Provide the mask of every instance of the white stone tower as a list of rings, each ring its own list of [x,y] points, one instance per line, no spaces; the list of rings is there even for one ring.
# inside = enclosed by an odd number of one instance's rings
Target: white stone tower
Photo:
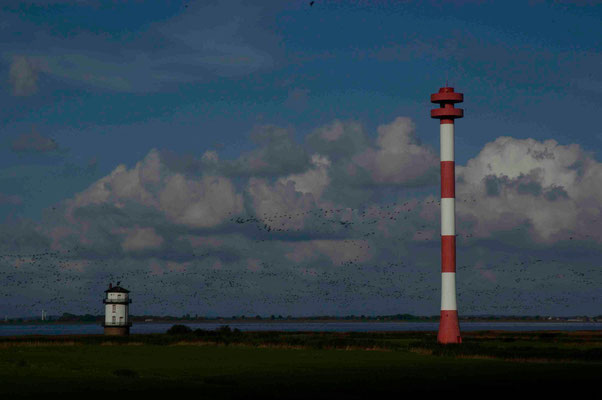
[[[131,299],[129,299],[129,291],[119,286],[119,281],[116,286],[109,285],[109,289],[105,290],[106,295],[103,301],[105,305],[105,319],[103,325],[105,335],[113,335],[122,336],[129,335],[129,331],[132,324],[129,318],[129,304],[131,303]]]

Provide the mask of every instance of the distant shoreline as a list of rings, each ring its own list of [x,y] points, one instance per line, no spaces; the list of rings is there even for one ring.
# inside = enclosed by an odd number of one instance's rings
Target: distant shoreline
[[[201,324],[205,323],[210,324],[220,323],[221,324],[235,323],[254,324],[276,324],[313,323],[317,324],[324,323],[437,323],[438,319],[395,320],[357,319],[278,319],[274,320],[268,319],[209,319],[187,320],[157,319],[149,320],[132,320],[133,324],[139,325],[146,324]],[[551,320],[533,319],[471,319],[460,319],[459,323],[540,323],[544,324],[549,323],[565,323],[569,324],[576,323],[600,323],[602,320],[558,319]],[[49,321],[32,320],[30,321],[0,321],[0,326],[39,325],[94,325],[101,324],[102,321],[68,321],[63,320]]]

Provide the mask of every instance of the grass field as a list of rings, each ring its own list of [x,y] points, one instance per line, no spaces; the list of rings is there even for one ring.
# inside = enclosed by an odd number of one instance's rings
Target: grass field
[[[465,334],[461,346],[439,346],[433,332],[372,333],[225,332],[199,332],[180,335],[135,335],[125,338],[108,338],[101,336],[72,336],[0,338],[0,398],[46,398],[53,394],[60,394],[59,398],[103,398],[118,396],[133,398],[146,398],[152,395],[203,398],[249,398],[254,395],[263,398],[372,398],[392,395],[399,396],[453,391],[481,397],[485,392],[514,394],[525,389],[536,390],[539,395],[600,393],[602,366],[602,332],[541,332],[517,333],[481,332]]]

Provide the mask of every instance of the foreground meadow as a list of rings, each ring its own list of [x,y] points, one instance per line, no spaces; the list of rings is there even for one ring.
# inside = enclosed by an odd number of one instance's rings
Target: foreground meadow
[[[432,332],[370,333],[330,333],[234,332],[225,329],[218,332],[195,332],[183,334],[132,335],[126,338],[108,338],[101,336],[69,336],[0,338],[0,398],[45,398],[56,393],[61,398],[106,398],[112,396],[143,398],[154,396],[185,395],[197,398],[248,398],[255,395],[264,398],[370,398],[374,396],[448,392],[482,395],[486,389],[492,394],[511,393],[517,394],[517,390],[534,390],[539,394],[583,394],[596,392],[602,371],[602,332],[562,333],[558,332],[520,333],[481,332],[465,334],[462,346],[438,346]]]

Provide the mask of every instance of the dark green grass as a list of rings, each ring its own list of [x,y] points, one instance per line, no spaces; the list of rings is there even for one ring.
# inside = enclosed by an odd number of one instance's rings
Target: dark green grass
[[[106,338],[101,336],[0,338],[0,398],[48,398],[53,394],[61,394],[60,398],[103,398],[118,396],[133,398],[148,398],[152,395],[171,396],[184,395],[196,398],[304,398],[371,398],[375,396],[419,394],[453,391],[467,393],[514,393],[521,388],[538,390],[538,394],[585,393],[596,386],[602,371],[602,360],[598,357],[602,335],[597,333],[546,335],[535,333],[514,334],[490,333],[465,334],[462,346],[438,346],[432,333],[306,333],[258,332],[207,334],[200,332],[183,335],[133,335],[127,338]]]

